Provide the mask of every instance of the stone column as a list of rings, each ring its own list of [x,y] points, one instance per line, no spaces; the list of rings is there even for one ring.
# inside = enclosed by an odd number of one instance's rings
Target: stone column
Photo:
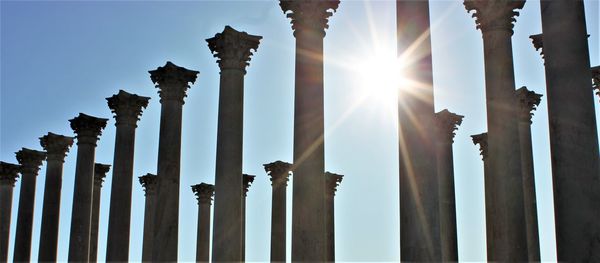
[[[149,71],[152,81],[159,90],[161,109],[158,160],[157,191],[154,224],[154,235],[153,240],[161,240],[153,243],[152,256],[152,261],[177,261],[178,251],[179,192],[180,176],[182,114],[184,98],[189,87],[188,83],[194,83],[199,72],[186,69],[167,62],[165,66]]]
[[[13,191],[14,185],[18,177],[21,170],[19,165],[4,162],[0,162],[0,211],[3,211],[0,214],[0,262],[7,262],[8,258],[8,254],[10,233],[11,213],[12,207]]]
[[[106,256],[106,261],[128,262],[129,251],[132,189],[134,162],[135,134],[138,121],[143,109],[147,106],[150,98],[128,93],[120,89],[119,93],[107,99],[108,105],[111,110],[115,115],[116,123],[116,133],[110,201],[110,206],[108,224],[108,232]]]
[[[243,174],[243,193],[242,214],[242,261],[245,261],[245,255],[246,247],[245,243],[246,239],[246,200],[247,194],[249,190],[250,185],[253,183],[255,176],[246,174]]]
[[[325,191],[324,164],[324,100],[323,71],[323,43],[329,17],[333,15],[339,4],[339,0],[323,1],[280,0],[280,6],[287,17],[291,19],[292,28],[296,39],[294,115],[294,148],[293,152],[294,174],[292,214],[292,261],[324,261],[326,254],[326,238],[324,196]]]
[[[490,175],[486,177],[494,188],[494,203],[490,204],[500,211],[490,222],[493,239],[491,258],[488,254],[488,261],[526,261],[528,257],[524,209],[524,205],[520,147],[518,125],[518,109],[515,95],[515,85],[511,37],[513,33],[513,23],[518,14],[515,10],[523,8],[525,1],[502,0],[494,1],[485,1],[467,0],[463,3],[468,12],[474,11],[473,16],[476,20],[477,28],[481,30],[483,38],[488,137],[488,148],[489,156],[486,161],[489,168]]]
[[[210,231],[211,204],[212,198],[214,194],[214,186],[206,183],[200,183],[202,184],[193,185],[192,190],[196,196],[198,201],[199,210],[198,211],[198,224],[197,237],[196,258],[196,262],[209,262]]]
[[[495,239],[495,234],[496,234],[493,230],[493,226],[496,215],[496,206],[494,206],[495,201],[494,198],[495,197],[493,183],[490,177],[491,174],[490,167],[488,160],[488,137],[487,133],[481,133],[483,134],[472,135],[472,140],[475,145],[479,145],[480,154],[482,158],[484,166],[484,178],[485,200],[486,229],[486,241],[487,255],[488,259],[496,257],[493,248],[493,243]]]
[[[595,90],[597,95],[600,95],[600,66],[596,66],[591,68],[592,76],[593,89]]]
[[[437,163],[439,198],[441,253],[441,260],[445,262],[458,262],[458,257],[456,212],[454,174],[453,157],[453,145],[455,133],[462,121],[464,117],[453,113],[445,109],[435,114],[437,137],[436,149],[437,155]]]
[[[94,183],[92,203],[92,212],[90,240],[90,251],[89,262],[97,262],[97,252],[99,225],[100,206],[101,198],[101,192],[102,184],[107,173],[110,169],[110,165],[104,164],[96,163],[94,167]]]
[[[142,257],[142,262],[151,262],[152,260],[153,239],[154,223],[154,218],[156,202],[156,182],[157,176],[149,173],[139,177],[139,181],[145,191],[145,202],[144,223],[143,234]]]
[[[525,87],[522,87],[515,92],[519,102],[519,131],[521,150],[521,156],[523,183],[523,191],[525,210],[526,227],[527,233],[528,257],[528,261],[533,262],[540,262],[540,252],[536,196],[533,159],[531,127],[531,119],[533,115],[532,111],[534,111],[541,101],[541,95],[529,90]]]
[[[96,144],[103,130],[106,126],[108,119],[99,118],[80,113],[78,117],[70,120],[71,127],[77,135],[77,155],[73,201],[70,233],[68,261],[73,262],[89,261],[92,210],[94,179],[94,169]]]
[[[326,190],[325,197],[326,209],[325,207],[326,215],[327,240],[326,257],[326,261],[331,262],[335,262],[335,235],[334,198],[337,188],[343,179],[343,175],[335,174],[336,173],[325,172],[326,184]]]
[[[43,262],[55,262],[57,259],[57,254],[59,230],[60,208],[63,168],[63,164],[67,153],[74,142],[74,138],[52,133],[48,134],[40,138],[40,144],[47,153],[47,162],[45,183],[43,204],[41,220],[40,241],[39,246],[38,261]]]
[[[271,223],[271,234],[270,257],[271,262],[286,262],[286,188],[292,165],[282,161],[277,161],[263,165],[266,172],[271,178],[272,190],[272,200]]]
[[[35,198],[36,180],[40,167],[47,156],[46,152],[39,151],[23,148],[20,151],[16,152],[16,157],[21,167],[21,175],[22,175],[16,228],[13,261],[16,262],[25,262],[30,261],[32,232],[33,224]]]
[[[216,162],[215,187],[215,196],[212,255],[212,259],[216,262],[229,261],[242,261],[243,242],[242,215],[243,196],[242,191],[243,186],[242,171],[243,123],[243,111],[244,77],[253,49],[257,50],[261,37],[248,34],[244,32],[239,32],[230,27],[226,26],[223,32],[217,34],[212,38],[206,40],[209,48],[216,58],[220,69],[220,83]]]

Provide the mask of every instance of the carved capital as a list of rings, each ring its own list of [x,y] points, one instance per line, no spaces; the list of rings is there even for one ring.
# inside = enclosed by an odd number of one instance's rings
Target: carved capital
[[[24,148],[21,149],[21,150],[15,153],[17,160],[21,166],[21,172],[24,174],[32,174],[37,176],[41,165],[44,160],[46,160],[47,155],[46,152],[40,151]]]
[[[21,170],[21,166],[16,164],[9,163],[0,161],[0,185],[9,185],[14,186],[15,183],[18,177]]]
[[[484,32],[498,30],[504,30],[508,31],[512,34],[513,32],[514,22],[516,22],[516,18],[514,18],[520,14],[515,9],[522,9],[525,3],[524,0],[464,0],[464,6],[468,12],[474,11],[472,15],[475,19],[477,29],[481,29]]]
[[[487,141],[487,133],[483,133],[481,134],[473,135],[471,136],[474,144],[477,145],[479,145],[480,149],[480,153],[482,157],[482,160],[485,160],[487,157],[487,150],[488,146]]]
[[[214,57],[218,58],[217,63],[222,71],[229,69],[240,70],[246,73],[245,68],[249,65],[250,57],[253,55],[252,50],[256,51],[263,36],[257,36],[248,34],[245,32],[239,32],[227,25],[222,33],[218,33],[212,38],[206,39],[209,48]]]
[[[244,197],[246,197],[249,190],[249,188],[253,182],[255,178],[255,176],[253,175],[243,174],[243,193]]]
[[[198,204],[206,204],[210,205],[212,200],[212,198],[214,195],[214,185],[204,183],[200,183],[200,184],[193,185],[191,186],[192,190],[196,196],[198,201]]]
[[[451,112],[445,109],[435,114],[435,119],[436,127],[438,132],[439,138],[441,142],[448,143],[452,144],[455,134],[455,132],[461,124],[464,117]]]
[[[331,196],[335,196],[335,192],[337,191],[337,187],[341,184],[343,177],[343,175],[335,174],[336,173],[325,172],[326,182],[326,195]]]
[[[291,171],[292,165],[289,163],[281,161],[276,161],[271,163],[263,165],[266,173],[271,177],[272,186],[281,186],[279,185],[287,186],[288,179]]]
[[[319,33],[323,38],[325,35],[325,31],[328,27],[328,20],[338,8],[340,1],[336,0],[328,0],[324,1],[320,0],[280,0],[280,6],[284,14],[291,19],[292,28],[295,36],[302,31],[307,31]]]
[[[108,105],[111,110],[115,115],[116,122],[115,125],[117,126],[122,124],[137,127],[137,122],[144,108],[146,108],[150,99],[149,97],[139,96],[135,94],[131,94],[122,90],[119,90],[118,94],[113,95],[112,97],[106,98]]]
[[[155,70],[149,71],[152,82],[159,88],[158,92],[161,98],[160,102],[170,100],[174,100],[183,103],[186,96],[186,90],[190,87],[188,83],[194,83],[199,73],[198,71],[189,70],[185,68],[177,66],[169,61],[163,67],[159,67]]]
[[[44,149],[47,153],[47,158],[50,162],[51,160],[63,162],[67,153],[72,145],[74,141],[74,137],[65,136],[56,134],[49,132],[48,134],[43,136],[39,138],[40,140],[40,144]]]
[[[157,177],[156,175],[148,173],[148,174],[138,177],[140,183],[144,189],[145,190],[145,194],[146,196],[154,194],[156,189]]]
[[[600,95],[600,66],[596,66],[591,68],[592,80],[593,89],[595,90],[597,95]]]
[[[529,37],[532,41],[532,43],[536,51],[540,50],[540,54],[543,60],[544,58],[545,60],[543,49],[543,34],[538,34],[534,35],[530,35],[530,37]]]
[[[520,121],[531,123],[532,116],[534,115],[533,111],[535,110],[540,103],[542,95],[529,90],[524,86],[516,90],[516,94],[519,104],[519,111],[518,115]]]
[[[102,131],[106,126],[108,119],[94,117],[79,112],[79,115],[73,119],[69,120],[71,127],[77,135],[77,144],[87,143],[96,145],[96,143],[102,133]]]
[[[94,185],[97,186],[101,187],[105,177],[111,167],[111,165],[98,163],[95,163],[94,170]]]

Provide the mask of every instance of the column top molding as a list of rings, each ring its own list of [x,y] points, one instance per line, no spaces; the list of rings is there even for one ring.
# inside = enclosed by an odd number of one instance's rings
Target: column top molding
[[[255,177],[254,175],[242,174],[243,178],[243,193],[244,197],[246,197],[249,190],[249,188],[254,181]]]
[[[206,39],[209,48],[214,57],[219,59],[217,61],[221,71],[229,69],[240,70],[246,73],[246,67],[249,66],[250,57],[253,55],[252,50],[256,51],[263,36],[251,35],[245,32],[240,32],[226,25],[222,33],[218,33],[212,38]]]
[[[325,35],[325,29],[329,29],[328,20],[338,8],[340,1],[338,0],[329,0],[325,1],[319,0],[280,0],[280,6],[286,17],[291,19],[292,28],[294,31],[294,36],[297,36],[298,32],[307,31],[319,33],[323,38]]]
[[[98,163],[95,163],[94,168],[94,185],[99,186],[101,187],[107,174],[111,167],[111,165]]]
[[[592,86],[595,91],[596,89],[596,94],[600,95],[600,65],[591,68],[592,80]]]
[[[543,34],[537,34],[533,35],[530,35],[529,38],[530,38],[535,49],[537,52],[539,49],[542,59],[545,59],[543,49]]]
[[[21,166],[19,165],[0,161],[0,185],[9,185],[14,186],[15,183],[21,171]]]
[[[435,120],[440,140],[443,139],[443,142],[452,144],[455,136],[455,132],[462,123],[464,116],[456,114],[451,112],[445,109],[435,114]]]
[[[540,104],[542,95],[529,90],[524,86],[516,90],[516,94],[519,104],[519,120],[525,122],[532,123],[532,118],[534,114],[533,111],[536,110],[537,106]]]
[[[192,185],[191,188],[193,192],[196,196],[198,201],[198,204],[211,204],[212,198],[214,195],[214,185],[211,184],[201,183],[200,184]]]
[[[343,177],[343,175],[341,175],[329,172],[325,172],[326,188],[326,194],[330,196],[335,196],[335,192],[337,191],[337,187],[341,184]]]
[[[69,120],[71,127],[77,135],[77,144],[84,143],[96,144],[96,142],[99,138],[102,133],[102,131],[106,126],[108,119],[95,117],[81,113],[73,119]]]
[[[150,98],[137,95],[138,94],[132,94],[122,90],[119,90],[119,92],[108,98],[106,98],[108,106],[113,114],[115,114],[114,118],[116,119],[115,125],[123,124],[137,126],[136,124],[140,117],[144,108],[146,108],[149,102]]]
[[[175,100],[184,103],[183,99],[187,96],[186,92],[189,87],[189,83],[194,84],[199,73],[198,71],[190,70],[176,65],[169,61],[165,65],[154,70],[149,71],[150,77],[152,81],[159,89],[158,93],[161,98],[160,102],[168,100]]]
[[[17,160],[21,166],[21,173],[27,173],[37,175],[41,165],[44,160],[46,160],[47,154],[46,152],[34,150],[26,148],[22,148],[22,149],[15,153]]]
[[[474,144],[477,145],[479,145],[480,155],[482,156],[482,160],[486,161],[484,160],[487,158],[488,146],[487,141],[488,143],[487,136],[487,132],[485,133],[483,133],[471,136]]]
[[[286,186],[289,179],[290,173],[292,168],[292,164],[278,160],[274,162],[263,165],[266,173],[271,177],[272,186],[276,186],[282,184]]]
[[[516,22],[516,18],[514,18],[520,14],[515,9],[522,9],[525,3],[525,0],[465,0],[464,5],[468,13],[469,12],[474,11],[472,15],[475,19],[477,29],[479,29],[483,32],[498,30],[504,30],[508,31],[512,34],[513,32],[514,22]]]
[[[144,189],[145,191],[145,195],[152,194],[154,193],[156,186],[157,180],[157,176],[153,174],[149,173],[146,174],[146,175],[138,177],[139,181],[141,185]]]
[[[70,148],[73,144],[74,140],[74,137],[65,136],[56,134],[49,132],[48,134],[43,136],[39,138],[41,147],[43,147],[47,154],[48,160],[54,160],[64,162],[64,159]]]

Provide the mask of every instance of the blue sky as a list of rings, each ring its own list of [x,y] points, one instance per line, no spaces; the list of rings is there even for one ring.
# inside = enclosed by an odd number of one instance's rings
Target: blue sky
[[[223,30],[225,25],[263,37],[260,46],[252,59],[246,76],[244,130],[244,173],[258,175],[247,196],[247,260],[252,261],[269,261],[271,185],[261,165],[277,160],[292,161],[293,115],[294,40],[289,22],[275,1],[2,1],[1,5],[0,100],[0,160],[16,163],[14,152],[23,147],[40,149],[38,138],[48,132],[72,135],[68,121],[80,112],[111,119],[98,144],[96,162],[111,164],[114,147],[114,121],[105,100],[120,89],[152,98],[139,123],[136,145],[135,176],[156,172],[160,107],[159,98],[147,72],[169,61],[200,72],[197,82],[188,92],[184,107],[180,211],[180,261],[194,261],[197,205],[189,186],[201,182],[214,183],[219,69],[204,40]],[[395,53],[395,1],[342,1],[336,14],[331,18],[325,41],[325,74],[326,170],[346,175],[336,195],[336,259],[343,261],[399,261],[397,124],[393,91],[374,78],[387,77],[385,65],[371,62],[392,57]],[[482,38],[460,1],[431,1],[433,61],[436,111],[447,109],[465,116],[454,143],[458,226],[459,255],[462,260],[476,261],[485,260],[483,168],[478,149],[471,143],[470,135],[486,131]],[[555,260],[549,143],[546,101],[544,97],[533,119],[533,138],[542,260]],[[516,87],[524,86],[545,95],[543,61],[527,37],[541,32],[539,1],[528,1],[517,20],[513,40]],[[65,161],[61,208],[59,260],[67,259],[76,151],[75,145]],[[136,178],[134,183],[130,259],[141,260],[144,193]],[[600,64],[599,1],[585,1],[591,66]],[[98,260],[104,261],[112,171],[110,172],[102,191]],[[32,260],[37,260],[45,167],[38,177],[32,250]],[[14,195],[10,254],[11,260],[20,182],[16,183]],[[291,181],[288,190],[288,218],[291,218]],[[370,75],[373,66],[385,74]]]

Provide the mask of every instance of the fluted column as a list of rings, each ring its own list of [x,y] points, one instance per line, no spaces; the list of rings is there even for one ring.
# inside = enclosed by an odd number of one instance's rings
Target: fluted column
[[[271,223],[270,258],[271,262],[286,262],[286,192],[287,184],[291,169],[291,164],[281,161],[276,161],[271,163],[263,165],[266,172],[271,178],[270,178],[272,186],[272,200]]]
[[[154,238],[152,253],[152,261],[177,261],[178,251],[179,192],[180,178],[182,115],[184,100],[189,83],[194,83],[199,72],[186,69],[167,62],[165,66],[149,71],[152,81],[159,90],[161,110],[158,159],[157,190],[154,224]]]
[[[196,262],[209,262],[210,231],[210,226],[211,206],[212,198],[214,194],[214,186],[206,183],[203,183],[195,185],[191,187],[198,200],[198,227],[197,234],[196,257]]]
[[[17,220],[13,260],[15,262],[23,262],[30,261],[31,251],[31,244],[33,223],[36,185],[36,180],[40,167],[47,156],[46,152],[39,151],[23,148],[20,151],[16,152],[16,157],[21,167],[21,176],[22,174]]]
[[[59,233],[60,208],[63,168],[63,164],[67,153],[74,142],[75,138],[51,133],[40,138],[40,144],[47,153],[47,162],[43,204],[41,220],[40,241],[39,246],[38,261],[43,262],[52,262],[57,260],[58,237]]]
[[[242,214],[242,261],[245,261],[246,242],[246,200],[247,194],[249,190],[250,185],[253,183],[255,176],[246,174],[243,174],[243,193]]]
[[[520,144],[519,140],[517,103],[515,97],[515,84],[512,47],[513,24],[518,14],[515,10],[523,8],[525,1],[502,0],[494,1],[483,1],[467,0],[463,3],[468,12],[473,12],[477,27],[482,31],[484,54],[488,139],[488,148],[489,156],[486,161],[491,174],[485,178],[491,181],[490,186],[494,187],[494,201],[492,205],[502,210],[490,221],[493,240],[491,249],[492,253],[488,254],[488,261],[526,261],[528,257],[525,223]]]
[[[8,258],[8,254],[10,234],[11,212],[12,208],[13,190],[16,181],[21,171],[20,165],[13,164],[4,162],[0,162],[0,211],[3,211],[0,214],[0,262],[7,262]]]
[[[137,123],[143,110],[148,104],[150,98],[128,93],[120,89],[119,93],[107,98],[108,106],[115,115],[116,123],[116,133],[110,201],[110,206],[108,224],[108,232],[106,256],[106,261],[111,261],[124,262],[128,261],[129,252],[131,209],[132,187],[133,178],[134,160],[135,136]]]
[[[323,1],[280,0],[280,6],[286,16],[291,19],[292,28],[296,39],[294,111],[294,140],[293,153],[294,173],[292,215],[292,261],[324,261],[326,254],[326,236],[324,202],[325,180],[324,175],[324,105],[323,66],[323,43],[325,35],[325,31],[328,27],[328,18],[333,15],[339,4],[339,0]]]
[[[343,179],[343,175],[335,174],[336,173],[325,172],[326,184],[325,203],[326,225],[327,244],[326,253],[326,261],[331,262],[335,262],[335,219],[334,198],[337,188]]]
[[[154,229],[154,220],[156,201],[156,180],[157,176],[149,173],[139,177],[139,181],[145,191],[145,201],[144,222],[143,233],[142,256],[142,262],[151,262],[152,260],[153,239],[154,237],[153,233]]]
[[[437,166],[439,194],[440,228],[441,250],[441,260],[447,262],[458,262],[457,231],[455,193],[453,157],[453,145],[455,133],[462,121],[464,116],[455,114],[445,109],[435,114],[437,137],[436,149],[437,155]]]
[[[493,249],[493,243],[496,237],[497,233],[494,232],[493,227],[494,221],[498,212],[498,208],[495,205],[495,195],[494,190],[495,190],[492,179],[490,178],[491,174],[490,167],[488,160],[488,133],[481,133],[483,134],[472,135],[472,140],[475,145],[479,145],[479,150],[482,157],[484,168],[484,182],[486,227],[486,240],[487,258],[495,258],[495,252]]]
[[[99,221],[100,212],[101,192],[102,184],[107,173],[110,169],[110,165],[104,164],[96,163],[94,167],[94,184],[92,202],[92,211],[90,239],[90,251],[89,262],[96,262],[97,260],[98,248],[97,250],[98,243]]]
[[[71,127],[77,135],[77,158],[75,172],[75,179],[70,233],[68,261],[73,262],[89,261],[92,210],[94,179],[94,169],[96,144],[101,134],[107,123],[108,119],[98,118],[80,113],[78,117],[70,120]]]
[[[596,66],[591,68],[592,78],[593,88],[597,95],[600,95],[600,66]]]

